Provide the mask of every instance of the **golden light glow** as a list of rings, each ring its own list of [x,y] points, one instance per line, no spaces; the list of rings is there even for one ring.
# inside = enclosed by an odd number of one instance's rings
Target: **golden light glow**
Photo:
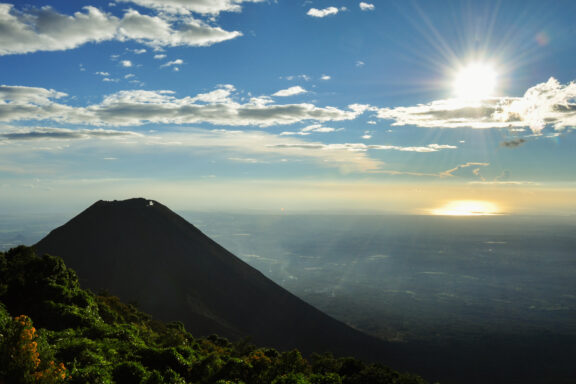
[[[476,216],[495,215],[501,213],[497,205],[491,202],[476,200],[456,200],[450,202],[439,208],[433,209],[431,212],[432,215],[463,216]]]
[[[494,96],[497,85],[497,80],[498,76],[493,66],[489,64],[477,62],[479,63],[472,63],[460,69],[456,74],[453,84],[453,90],[455,95],[458,99],[475,100],[482,99]]]

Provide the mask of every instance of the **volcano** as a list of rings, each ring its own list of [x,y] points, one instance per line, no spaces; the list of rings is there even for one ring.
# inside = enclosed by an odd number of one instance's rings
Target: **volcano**
[[[77,272],[82,286],[96,292],[104,290],[126,301],[137,303],[140,309],[163,321],[181,321],[192,334],[199,336],[216,334],[236,340],[248,337],[253,343],[285,350],[297,348],[305,353],[329,351],[337,355],[352,355],[366,359],[388,362],[394,355],[389,344],[360,332],[328,316],[287,291],[216,243],[187,221],[160,203],[142,198],[120,201],[98,201],[64,225],[52,231],[34,247],[39,254],[50,254],[62,257],[67,264]]]

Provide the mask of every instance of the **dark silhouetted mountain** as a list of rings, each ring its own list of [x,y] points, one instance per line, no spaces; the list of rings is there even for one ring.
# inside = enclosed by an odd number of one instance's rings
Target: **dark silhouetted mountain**
[[[183,322],[192,333],[198,335],[217,334],[234,339],[250,337],[253,342],[281,349],[298,348],[306,353],[330,351],[338,355],[353,355],[372,360],[379,360],[402,369],[410,367],[391,345],[357,331],[321,312],[279,286],[204,235],[201,231],[166,207],[154,201],[139,198],[122,201],[99,201],[61,227],[57,228],[34,246],[39,254],[50,254],[62,257],[68,266],[77,271],[82,286],[96,291],[105,290],[127,301],[135,302],[145,311],[162,320]]]

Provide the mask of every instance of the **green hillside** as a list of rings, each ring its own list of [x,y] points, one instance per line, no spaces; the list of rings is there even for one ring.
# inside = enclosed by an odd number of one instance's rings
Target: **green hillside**
[[[22,246],[0,254],[0,384],[39,383],[208,383],[347,384],[422,384],[426,382],[418,376],[410,373],[400,373],[381,364],[366,363],[351,357],[334,357],[328,354],[316,355],[304,358],[298,350],[285,351],[253,346],[248,341],[233,343],[216,335],[198,339],[190,334],[181,323],[163,323],[108,294],[94,294],[81,288],[75,272],[68,268],[60,258],[53,256],[37,256],[31,248]]]

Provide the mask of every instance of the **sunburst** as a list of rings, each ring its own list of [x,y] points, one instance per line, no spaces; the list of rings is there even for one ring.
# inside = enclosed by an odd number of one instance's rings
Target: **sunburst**
[[[479,216],[496,215],[501,213],[499,208],[495,203],[486,201],[476,200],[455,200],[448,203],[441,207],[431,210],[431,215],[454,216]]]
[[[478,100],[488,98],[494,96],[497,87],[498,75],[493,65],[487,63],[475,62],[462,67],[456,71],[452,85],[454,95],[457,99],[470,100]]]

